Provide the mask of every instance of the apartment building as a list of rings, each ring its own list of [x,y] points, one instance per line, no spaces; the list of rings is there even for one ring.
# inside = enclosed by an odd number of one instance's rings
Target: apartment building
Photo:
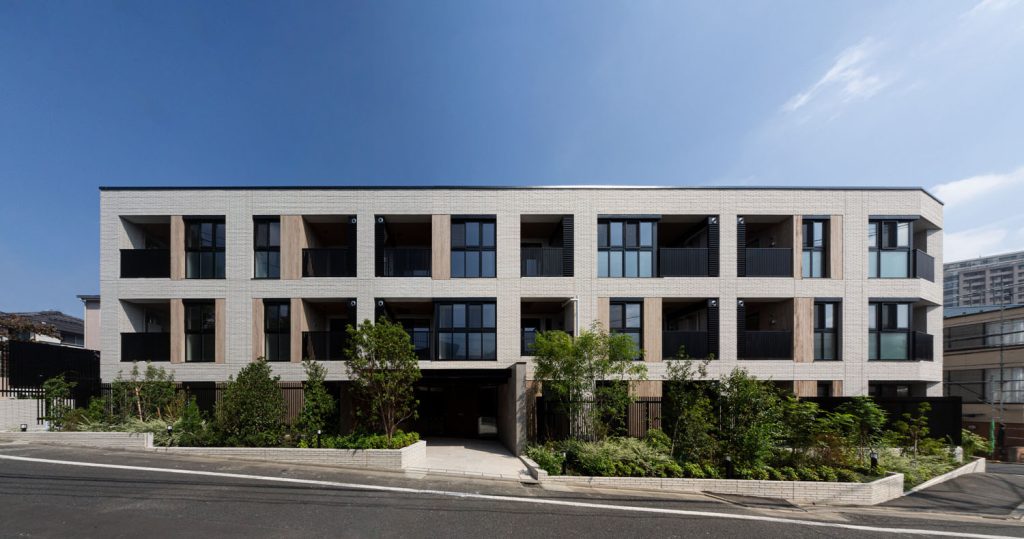
[[[963,306],[980,306],[1019,303],[1024,303],[1024,251],[1016,252],[948,263],[944,264],[944,306],[948,308]]]
[[[414,427],[427,436],[496,436],[514,450],[526,439],[528,410],[541,386],[533,381],[530,347],[537,332],[558,328],[573,333],[594,323],[632,336],[642,348],[651,381],[634,387],[639,395],[660,396],[667,363],[683,345],[693,357],[715,356],[709,375],[716,377],[738,366],[791,388],[797,395],[942,395],[942,354],[931,345],[942,326],[942,204],[921,189],[709,188],[352,188],[101,188],[101,279],[102,377],[108,381],[135,361],[163,361],[179,381],[210,384],[222,382],[256,357],[266,357],[283,382],[303,380],[302,358],[320,359],[343,394],[346,376],[341,354],[345,325],[385,315],[405,325],[421,358],[420,419]]]

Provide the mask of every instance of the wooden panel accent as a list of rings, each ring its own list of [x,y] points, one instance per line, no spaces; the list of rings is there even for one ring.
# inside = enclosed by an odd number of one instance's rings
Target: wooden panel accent
[[[629,381],[629,392],[631,396],[638,397],[663,397],[663,385],[661,380],[648,380],[646,381]]]
[[[185,278],[185,229],[183,216],[177,215],[170,216],[170,278],[173,280],[181,280]]]
[[[608,331],[610,323],[610,298],[606,297],[599,297],[597,300],[597,305],[596,320],[601,326],[604,331]]]
[[[169,299],[170,313],[170,363],[183,363],[185,355],[185,322],[184,305],[182,299]]]
[[[643,328],[644,360],[650,362],[662,361],[662,298],[658,297],[648,297],[644,299],[643,310]]]
[[[831,396],[835,397],[839,397],[844,396],[843,389],[843,380],[832,380],[832,392]]]
[[[798,279],[802,279],[802,252],[803,248],[802,227],[802,216],[794,216],[793,221],[793,247],[792,251],[793,255],[794,278]]]
[[[814,298],[794,298],[793,303],[794,308],[793,355],[795,362],[813,362],[813,314]]]
[[[796,380],[794,383],[794,394],[798,397],[817,397],[817,380]]]
[[[296,363],[302,361],[302,334],[305,324],[305,319],[303,307],[304,301],[300,298],[291,298],[290,303],[290,361]]]
[[[226,359],[226,320],[227,316],[226,309],[226,300],[222,298],[215,299],[215,363],[225,363]]]
[[[451,253],[451,215],[432,215],[432,262],[431,275],[434,280],[445,280],[450,279]]]
[[[830,277],[834,279],[843,279],[844,254],[843,241],[843,215],[834,215],[830,217],[829,228],[829,267]]]
[[[282,280],[300,279],[302,275],[302,249],[307,247],[307,238],[304,221],[301,215],[281,215],[280,220],[280,265],[280,276]]]
[[[253,312],[252,321],[253,341],[252,343],[253,353],[252,360],[265,356],[264,321],[264,304],[262,298],[253,298]]]

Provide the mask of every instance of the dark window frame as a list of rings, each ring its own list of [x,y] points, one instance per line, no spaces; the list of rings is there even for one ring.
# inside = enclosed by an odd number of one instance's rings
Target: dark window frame
[[[802,257],[801,271],[802,278],[829,278],[830,274],[829,253],[829,233],[830,223],[828,219],[802,219],[802,251],[804,255],[810,253],[810,263],[805,263]],[[816,257],[821,259],[821,275],[812,275],[813,262]],[[815,245],[814,230],[815,225],[821,225],[821,237],[819,242]]]
[[[631,335],[635,335],[634,340],[637,344],[639,355],[636,359],[641,361],[643,357],[643,336],[644,306],[642,300],[609,300],[609,333],[618,333]],[[637,306],[639,322],[636,327],[632,327],[628,326],[628,310],[630,306]],[[616,323],[616,310],[621,310],[621,314],[618,318],[622,325]]]
[[[281,246],[280,217],[255,217],[253,230],[254,236],[254,278],[271,280],[280,279],[281,262],[280,257]],[[274,236],[271,229],[276,225],[277,231],[277,240],[276,244],[271,240]],[[261,265],[260,259],[260,254],[265,254],[265,259]],[[276,266],[272,261],[276,256]],[[259,275],[262,265],[263,275]]]
[[[658,219],[603,218],[598,220],[597,229],[598,240],[597,267],[598,278],[657,278],[657,271]],[[631,253],[636,253],[636,275],[627,275],[627,258]],[[650,275],[642,275],[641,266],[642,253],[650,253]],[[621,253],[620,275],[613,275],[611,262],[614,253]],[[644,245],[641,239],[643,235],[643,226],[651,225],[650,245]],[[621,241],[617,244],[613,241],[613,231],[617,224],[620,228]],[[605,271],[602,275],[601,258],[603,254],[608,259],[604,267]],[[635,227],[631,238],[630,227]]]
[[[191,218],[185,220],[185,252],[186,262],[185,266],[186,274],[185,279],[224,279],[226,272],[226,224],[224,218],[207,218]],[[203,229],[206,225],[210,227],[210,240],[203,237]],[[192,271],[193,265],[190,260],[197,259],[198,276]]]
[[[435,302],[435,325],[437,329],[434,343],[435,347],[434,358],[439,361],[497,361],[497,304],[495,300],[487,300],[464,300]],[[456,355],[446,350],[443,335],[450,335],[452,351],[457,344],[456,339],[465,344],[465,353]],[[471,335],[480,335],[479,341],[480,347],[478,357],[473,357],[470,350]],[[472,319],[474,310],[478,310],[479,325],[475,325]],[[490,351],[485,343],[489,335],[495,345]],[[461,310],[462,325],[457,324],[457,313]],[[493,320],[488,320],[488,306],[492,312]]]
[[[289,362],[291,358],[291,302],[287,300],[264,299],[264,358],[269,362]],[[276,347],[271,346],[271,336],[276,336]],[[282,316],[282,307],[285,311]],[[271,353],[272,348],[276,350]]]
[[[913,303],[886,301],[869,303],[869,322],[868,326],[869,334],[868,361],[913,361]],[[883,358],[882,347],[883,335],[906,334],[906,358]],[[899,327],[899,310],[901,306],[906,307],[907,311],[906,316],[907,320],[906,327]],[[872,344],[874,344],[874,357],[872,357]],[[872,325],[872,315],[874,320]]]
[[[185,342],[184,359],[186,363],[207,363],[216,361],[216,301],[198,300],[183,302]],[[200,350],[198,359],[189,352],[195,349],[194,345],[190,347],[189,342],[194,340],[198,345]],[[212,318],[212,324],[206,323]],[[196,320],[199,327],[196,327]]]
[[[452,220],[450,227],[451,239],[450,259],[451,265],[451,278],[495,278],[497,265],[496,254],[496,218],[458,218]],[[469,236],[467,232],[471,227],[476,228],[477,240],[475,245],[471,245],[467,240]],[[470,275],[468,270],[470,266],[469,261],[470,255],[475,255],[477,260],[475,271],[475,275]],[[493,274],[484,275],[486,257],[491,257]],[[487,239],[484,232],[487,225],[491,227],[490,245],[486,245]],[[457,227],[462,227],[461,235],[456,233]]]
[[[813,328],[814,333],[813,346],[813,361],[841,361],[841,321],[842,303],[837,301],[823,301],[814,302]],[[825,358],[824,334],[833,335],[832,344],[832,358]],[[832,309],[831,326],[826,323],[828,319],[827,314],[828,309]]]
[[[868,278],[891,279],[913,277],[912,264],[914,225],[914,220],[906,219],[870,219],[868,233],[869,261]],[[900,252],[905,253],[906,261],[905,275],[901,276],[887,277],[882,276],[882,262],[884,253]],[[907,225],[907,240],[906,245],[899,245],[899,227],[902,223]],[[874,260],[872,265],[872,253]]]

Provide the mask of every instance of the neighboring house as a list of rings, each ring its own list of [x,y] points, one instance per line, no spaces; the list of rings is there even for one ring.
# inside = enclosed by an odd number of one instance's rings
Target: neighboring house
[[[944,266],[944,307],[999,305],[1003,303],[1024,303],[1024,251],[945,263]]]
[[[1005,425],[1003,448],[1024,447],[1024,306],[1020,305],[969,307],[946,309],[944,336],[944,374],[947,396],[961,396],[963,403],[963,421],[965,427],[987,438],[993,421],[997,432],[1001,424]],[[1015,451],[1011,451],[1009,457],[1015,457]]]
[[[420,418],[412,427],[427,436],[496,436],[512,449],[522,448],[538,384],[533,380],[530,347],[537,332],[556,328],[575,333],[595,321],[638,342],[652,381],[634,385],[636,395],[660,397],[667,364],[682,345],[694,358],[715,355],[708,374],[716,377],[738,366],[790,388],[798,395],[941,396],[942,350],[932,344],[942,325],[942,204],[917,188],[459,188],[358,188],[232,187],[228,188],[101,188],[102,377],[109,381],[131,361],[160,361],[183,383],[222,383],[258,356],[267,358],[284,383],[303,380],[302,358],[325,360],[329,381],[344,393],[346,371],[341,361],[346,325],[386,315],[406,326],[425,373],[417,388]]]
[[[79,295],[78,298],[83,302],[84,308],[84,348],[91,350],[100,350],[101,334],[101,328],[100,295]]]
[[[53,310],[47,311],[0,313],[0,315],[14,315],[43,324],[54,327],[59,333],[59,337],[55,337],[36,333],[19,336],[20,340],[24,340],[76,347],[83,347],[85,342],[83,320],[79,318]]]

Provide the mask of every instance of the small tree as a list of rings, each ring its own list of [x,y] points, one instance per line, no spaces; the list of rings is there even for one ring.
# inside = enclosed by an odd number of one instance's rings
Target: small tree
[[[731,457],[737,466],[749,469],[759,468],[767,464],[779,442],[785,433],[781,424],[783,413],[779,392],[771,382],[758,380],[750,376],[745,370],[737,368],[719,380],[720,394],[719,398],[720,414],[718,431],[723,453]]]
[[[903,419],[896,422],[894,426],[896,431],[902,436],[904,445],[906,450],[910,450],[915,458],[918,456],[920,443],[929,436],[930,430],[928,427],[928,414],[932,408],[928,402],[922,402],[919,406],[916,414],[908,413],[903,413]]]
[[[350,338],[350,345],[346,352],[346,362],[355,395],[360,404],[358,411],[360,417],[384,434],[390,442],[402,421],[416,418],[418,402],[415,398],[414,385],[421,377],[417,356],[410,338],[402,326],[382,316],[375,324],[366,319],[357,327],[348,326],[347,330]]]
[[[239,373],[237,379],[230,378],[224,391],[223,398],[217,403],[215,412],[217,429],[227,444],[231,445],[265,447],[278,445],[282,432],[285,403],[279,384],[280,377],[273,376],[269,364],[262,357],[247,365]]]
[[[184,404],[183,400],[178,398],[173,375],[163,368],[147,363],[144,373],[140,371],[138,363],[134,363],[126,379],[120,372],[111,385],[114,416],[122,421],[135,416],[140,422],[155,419],[174,421]]]
[[[334,411],[335,405],[334,399],[327,390],[324,384],[326,369],[322,364],[306,359],[303,364],[307,379],[303,388],[304,403],[296,425],[297,429],[304,435],[311,436],[325,427],[328,419]]]
[[[200,411],[195,397],[192,397],[184,407],[180,418],[175,425],[173,441],[176,441],[177,445],[184,446],[205,446],[211,444],[211,435],[207,423],[204,419]]]
[[[714,461],[717,450],[717,441],[713,435],[715,421],[713,407],[707,391],[708,382],[700,382],[707,378],[707,367],[713,357],[697,362],[691,360],[682,347],[676,356],[683,359],[668,361],[667,375],[664,386],[664,416],[666,420],[666,430],[671,442],[671,453],[683,462],[709,463]]]
[[[51,430],[61,430],[64,425],[64,417],[74,408],[67,403],[71,396],[71,390],[78,384],[75,382],[69,382],[65,379],[63,374],[46,380],[43,385],[43,393],[45,408],[45,417],[50,423]]]
[[[878,447],[885,430],[887,414],[874,400],[866,396],[858,396],[836,408],[836,412],[850,416],[854,423],[854,439],[850,441],[856,445],[859,461],[865,462],[871,449]]]
[[[641,353],[629,335],[606,333],[598,323],[574,338],[560,331],[538,333],[534,347],[535,363],[535,377],[544,382],[544,390],[552,395],[569,418],[573,436],[581,436],[588,433],[601,438],[608,433],[609,423],[621,422],[632,400],[628,390],[628,381],[646,379],[647,370],[643,362],[635,361]]]

